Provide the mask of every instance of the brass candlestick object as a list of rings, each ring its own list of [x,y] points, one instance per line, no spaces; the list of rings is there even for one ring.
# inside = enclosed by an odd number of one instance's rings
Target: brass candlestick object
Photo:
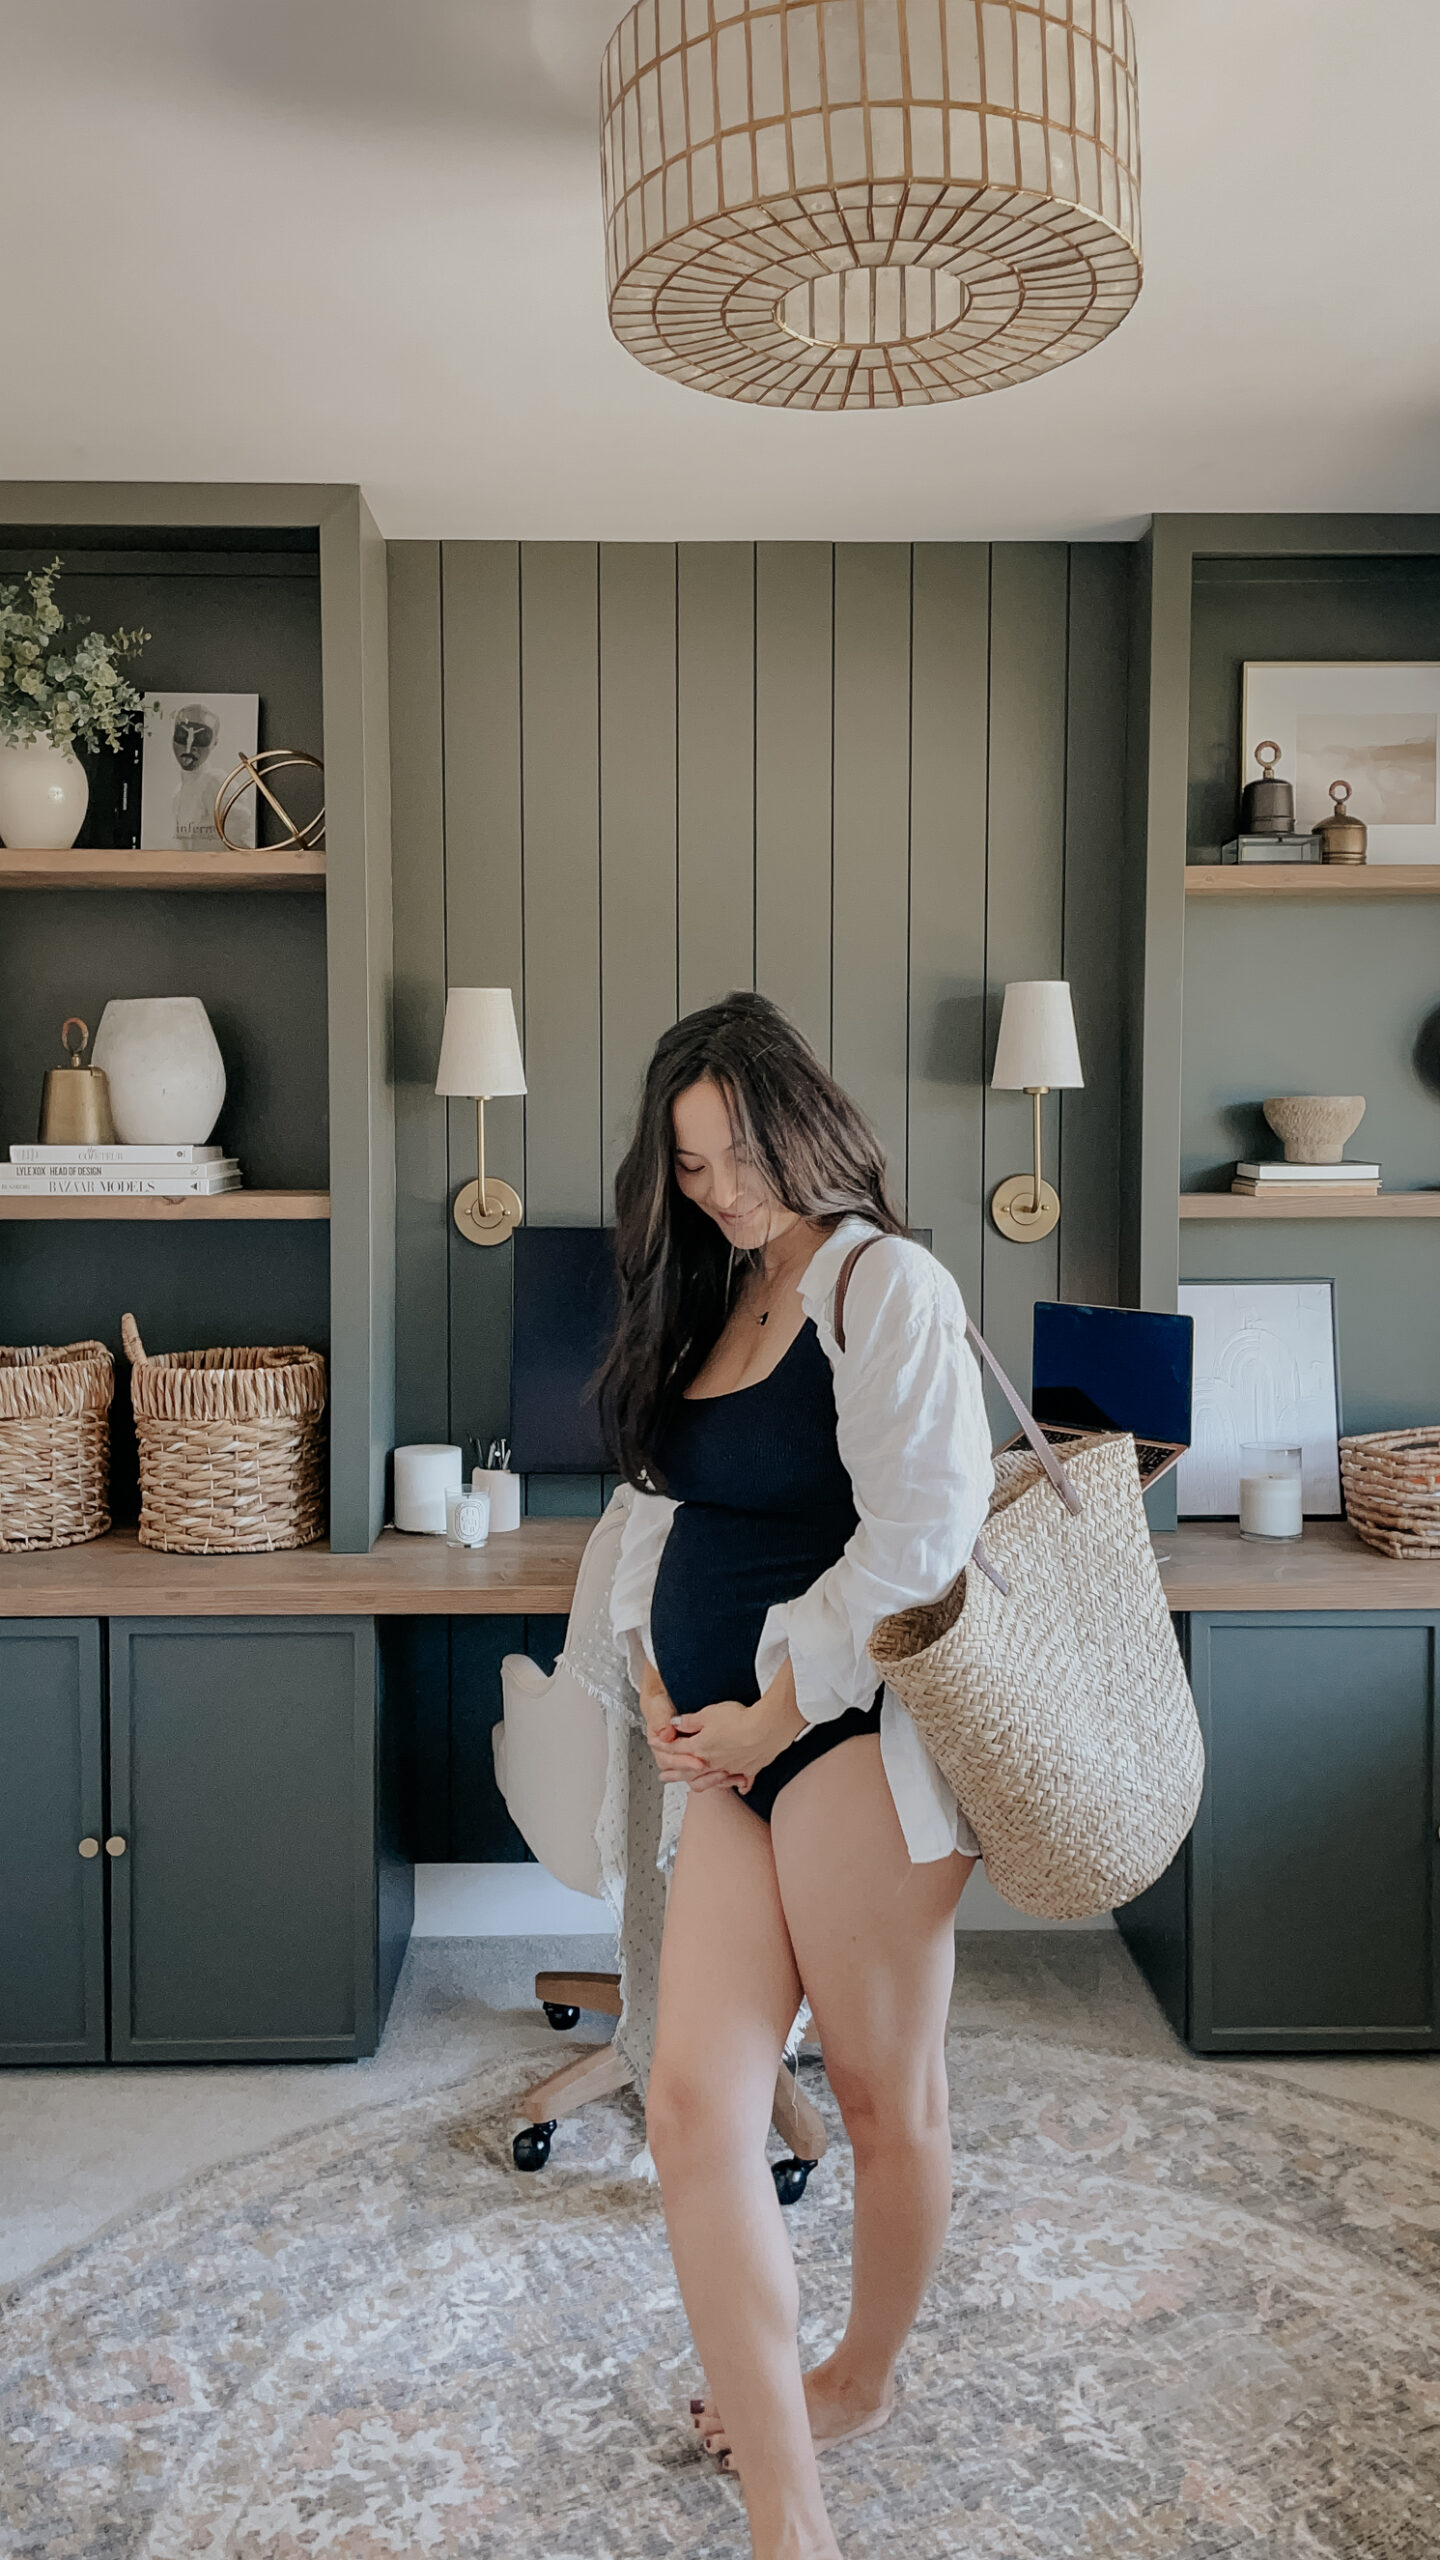
[[[1334,805],[1334,814],[1319,824],[1315,831],[1321,845],[1322,860],[1328,864],[1361,865],[1367,862],[1368,831],[1365,822],[1349,814],[1348,805],[1352,787],[1346,780],[1337,780],[1329,786],[1329,795]]]
[[[46,1071],[37,1132],[37,1142],[53,1146],[105,1145],[117,1142],[105,1071],[80,1063],[90,1039],[88,1026],[78,1017],[68,1017],[62,1026],[61,1040],[69,1064]],[[69,1034],[79,1031],[78,1045],[72,1045]]]
[[[1294,831],[1294,797],[1292,783],[1276,776],[1275,770],[1281,751],[1277,741],[1267,740],[1259,743],[1253,752],[1261,767],[1261,778],[1246,785],[1242,794],[1239,832],[1243,835],[1286,835]]]

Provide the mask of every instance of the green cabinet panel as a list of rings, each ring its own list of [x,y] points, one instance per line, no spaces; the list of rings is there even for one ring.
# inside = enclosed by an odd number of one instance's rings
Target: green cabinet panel
[[[112,2057],[117,2060],[344,2059],[374,2051],[408,1924],[408,1876],[402,1859],[387,1852],[378,1777],[394,1756],[381,1751],[373,1623],[367,1619],[111,1622],[111,1823],[127,1847],[111,1864]]]
[[[1165,1877],[1115,1917],[1173,2023],[1196,2052],[1414,2051],[1440,2046],[1435,1718],[1436,1617],[1400,1612],[1196,1615],[1190,1620],[1190,1667],[1207,1752],[1206,1786],[1192,1834]]]
[[[10,2065],[80,2063],[105,2060],[105,1857],[80,1856],[80,1842],[104,1838],[101,1658],[98,1627],[93,1621],[0,1621],[0,2062]]]

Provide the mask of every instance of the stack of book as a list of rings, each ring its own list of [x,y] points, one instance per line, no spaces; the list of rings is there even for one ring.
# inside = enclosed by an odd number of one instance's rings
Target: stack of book
[[[1285,1162],[1239,1162],[1231,1187],[1233,1193],[1251,1197],[1312,1196],[1323,1195],[1345,1197],[1373,1196],[1379,1193],[1381,1168],[1375,1163],[1308,1164]]]
[[[12,1145],[9,1165],[0,1165],[0,1196],[56,1196],[139,1197],[216,1196],[242,1187],[238,1159],[225,1156],[218,1146],[197,1144],[139,1145],[112,1144],[53,1146],[42,1144]]]

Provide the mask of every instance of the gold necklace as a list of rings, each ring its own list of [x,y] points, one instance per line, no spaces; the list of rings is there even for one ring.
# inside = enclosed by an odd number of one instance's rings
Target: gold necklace
[[[773,1303],[758,1313],[755,1320],[760,1328],[767,1324],[774,1309]],[[781,1274],[780,1287],[781,1294],[790,1276],[788,1269]],[[763,1283],[768,1277],[762,1269],[761,1278]],[[797,1265],[797,1270],[805,1266]]]

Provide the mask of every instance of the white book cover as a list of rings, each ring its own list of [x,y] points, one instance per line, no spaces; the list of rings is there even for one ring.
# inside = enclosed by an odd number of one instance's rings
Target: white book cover
[[[208,691],[148,694],[144,700],[141,806],[141,842],[146,849],[217,851],[222,845],[213,820],[217,793],[244,753],[254,756],[257,747],[259,695]],[[227,825],[235,845],[255,846],[256,794],[247,790]]]
[[[1238,1178],[1280,1183],[1291,1182],[1378,1180],[1381,1171],[1379,1163],[1343,1162],[1336,1164],[1313,1164],[1267,1161],[1237,1163],[1236,1172]]]
[[[12,1144],[9,1153],[12,1164],[80,1170],[92,1166],[113,1165],[140,1168],[150,1165],[212,1165],[226,1161],[218,1144],[162,1144],[130,1145],[118,1143],[50,1147],[41,1143]]]

